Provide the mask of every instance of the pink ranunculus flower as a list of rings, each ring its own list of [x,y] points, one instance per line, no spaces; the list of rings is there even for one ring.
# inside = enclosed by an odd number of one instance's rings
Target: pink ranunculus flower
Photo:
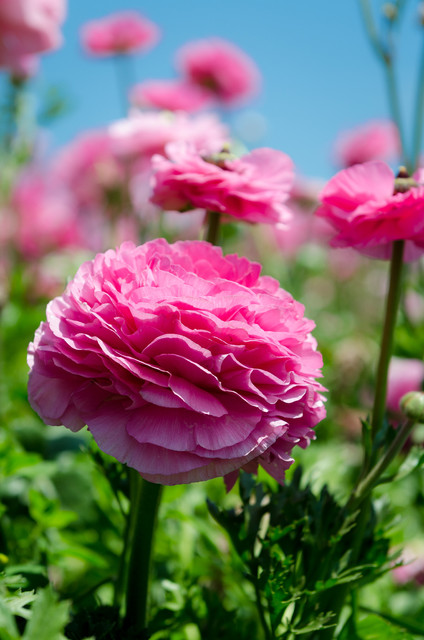
[[[295,445],[306,447],[314,436],[314,426],[325,416],[321,386],[316,380],[323,362],[312,336],[313,323],[303,317],[303,308],[272,278],[260,275],[260,265],[234,255],[224,257],[220,249],[202,241],[185,241],[170,245],[162,238],[137,247],[127,242],[115,251],[111,250],[82,265],[62,296],[54,299],[47,307],[47,322],[42,322],[29,349],[29,398],[32,406],[47,424],[64,425],[76,432],[86,424],[102,450],[137,470],[148,481],[172,485],[227,475],[232,483],[239,468],[261,465],[281,483],[286,468],[292,463],[291,451]]]
[[[154,154],[165,154],[165,148],[168,143],[185,141],[189,143],[200,153],[210,154],[219,151],[229,139],[229,130],[215,115],[209,114],[189,115],[185,113],[172,113],[156,112],[144,113],[134,112],[127,118],[116,121],[109,126],[107,131],[111,142],[112,151],[117,158],[135,159],[147,161],[149,168],[151,159]]]
[[[225,104],[238,103],[254,96],[258,91],[260,83],[260,74],[253,60],[233,44],[222,39],[215,38],[191,42],[181,48],[177,54],[177,66],[182,75],[191,82],[209,91],[215,99]]]
[[[400,399],[407,393],[413,391],[421,391],[424,381],[424,362],[418,359],[406,358],[392,357],[389,368],[387,390],[387,406],[393,413],[400,413]]]
[[[223,159],[216,163],[205,159],[188,145],[177,144],[166,146],[167,158],[158,156],[153,159],[154,179],[152,202],[166,210],[175,210],[184,211],[195,208],[201,208],[225,214],[247,222],[285,223],[291,215],[284,203],[288,199],[294,176],[293,164],[290,158],[282,152],[266,148],[257,149],[241,158],[235,159]]]
[[[35,171],[28,170],[18,180],[12,191],[11,204],[14,215],[14,230],[11,241],[26,260],[38,258],[49,252],[67,248],[79,248],[87,246],[77,215],[75,203],[70,192],[65,189],[63,185],[48,176]]]
[[[133,105],[144,108],[147,107],[171,111],[177,111],[194,112],[206,107],[211,103],[210,93],[201,87],[187,81],[175,80],[150,80],[138,84],[133,87],[130,93],[130,101]]]
[[[320,198],[322,203],[316,213],[330,223],[337,233],[330,243],[337,247],[352,247],[366,255],[381,259],[389,259],[392,251],[392,243],[397,240],[405,240],[405,260],[409,261],[417,258],[424,252],[424,198],[423,171],[413,174],[417,184],[404,193],[394,193],[394,173],[384,162],[368,162],[342,170],[329,181],[322,191]]]
[[[84,48],[89,53],[96,56],[104,56],[120,54],[127,54],[149,49],[155,45],[159,38],[159,29],[154,23],[134,11],[126,11],[110,15],[100,19],[92,21],[84,25],[81,32],[81,37]]]
[[[346,167],[365,162],[379,160],[390,160],[399,156],[400,150],[400,143],[398,131],[396,126],[393,122],[386,120],[374,120],[348,131],[342,132],[336,140],[333,152],[334,161],[337,166]]]
[[[66,11],[66,0],[0,0],[0,66],[5,67],[14,71],[23,64],[28,63],[28,56],[48,51],[57,48],[62,42],[60,27],[64,20]]]

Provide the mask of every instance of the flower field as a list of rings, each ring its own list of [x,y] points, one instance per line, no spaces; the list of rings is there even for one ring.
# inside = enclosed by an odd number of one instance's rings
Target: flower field
[[[0,125],[0,640],[375,640],[415,640],[424,637],[424,170],[423,165],[424,57],[419,61],[413,118],[406,122],[401,111],[402,79],[394,75],[398,38],[409,2],[357,3],[366,36],[386,84],[388,117],[371,118],[327,141],[335,171],[328,181],[302,175],[287,150],[249,143],[233,127],[236,112],[260,96],[265,84],[259,64],[244,49],[216,33],[205,39],[196,34],[175,52],[173,78],[146,77],[127,86],[134,59],[161,45],[162,27],[141,12],[121,7],[80,24],[79,39],[83,55],[100,65],[105,58],[116,64],[117,86],[124,109],[121,118],[95,128],[87,127],[61,148],[48,148],[46,132],[68,114],[60,96],[35,99],[41,62],[63,45],[62,29],[73,9],[63,0],[5,0],[0,3],[0,66],[2,87]],[[420,3],[413,22],[423,39],[424,12]]]

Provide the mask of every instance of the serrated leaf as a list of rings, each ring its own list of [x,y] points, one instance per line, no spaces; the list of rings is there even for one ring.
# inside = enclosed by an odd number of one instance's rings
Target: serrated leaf
[[[68,601],[58,602],[58,596],[49,588],[38,591],[37,598],[33,606],[31,617],[26,627],[22,640],[59,640],[63,640],[64,636],[63,632],[68,620],[68,615],[70,604]]]
[[[376,615],[369,615],[357,624],[357,629],[359,637],[363,640],[414,640],[414,637],[408,633],[394,626]]]

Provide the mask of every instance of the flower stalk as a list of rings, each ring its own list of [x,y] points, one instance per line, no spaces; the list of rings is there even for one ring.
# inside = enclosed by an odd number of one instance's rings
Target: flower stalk
[[[126,593],[126,612],[125,619],[128,626],[137,632],[143,631],[147,626],[149,583],[154,532],[156,526],[158,509],[163,487],[159,484],[150,483],[142,478],[138,472],[133,469],[129,469],[130,477],[130,532],[129,539],[130,549],[128,565],[128,575]]]
[[[404,240],[398,240],[393,243],[392,257],[390,266],[389,287],[386,304],[386,310],[376,380],[376,388],[372,415],[371,428],[372,441],[374,441],[377,433],[382,426],[383,422],[386,404],[387,387],[388,369],[392,352],[394,333],[401,292],[401,285],[403,264],[404,244]]]
[[[220,226],[221,216],[220,212],[210,211],[207,214],[207,223],[208,223],[205,240],[216,246],[219,242],[219,232]]]

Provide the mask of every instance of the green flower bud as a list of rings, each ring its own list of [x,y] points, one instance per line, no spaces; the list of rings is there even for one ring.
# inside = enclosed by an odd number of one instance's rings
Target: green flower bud
[[[407,418],[415,422],[424,423],[424,392],[412,391],[414,392],[409,392],[403,396],[400,402],[400,406],[402,411]]]

